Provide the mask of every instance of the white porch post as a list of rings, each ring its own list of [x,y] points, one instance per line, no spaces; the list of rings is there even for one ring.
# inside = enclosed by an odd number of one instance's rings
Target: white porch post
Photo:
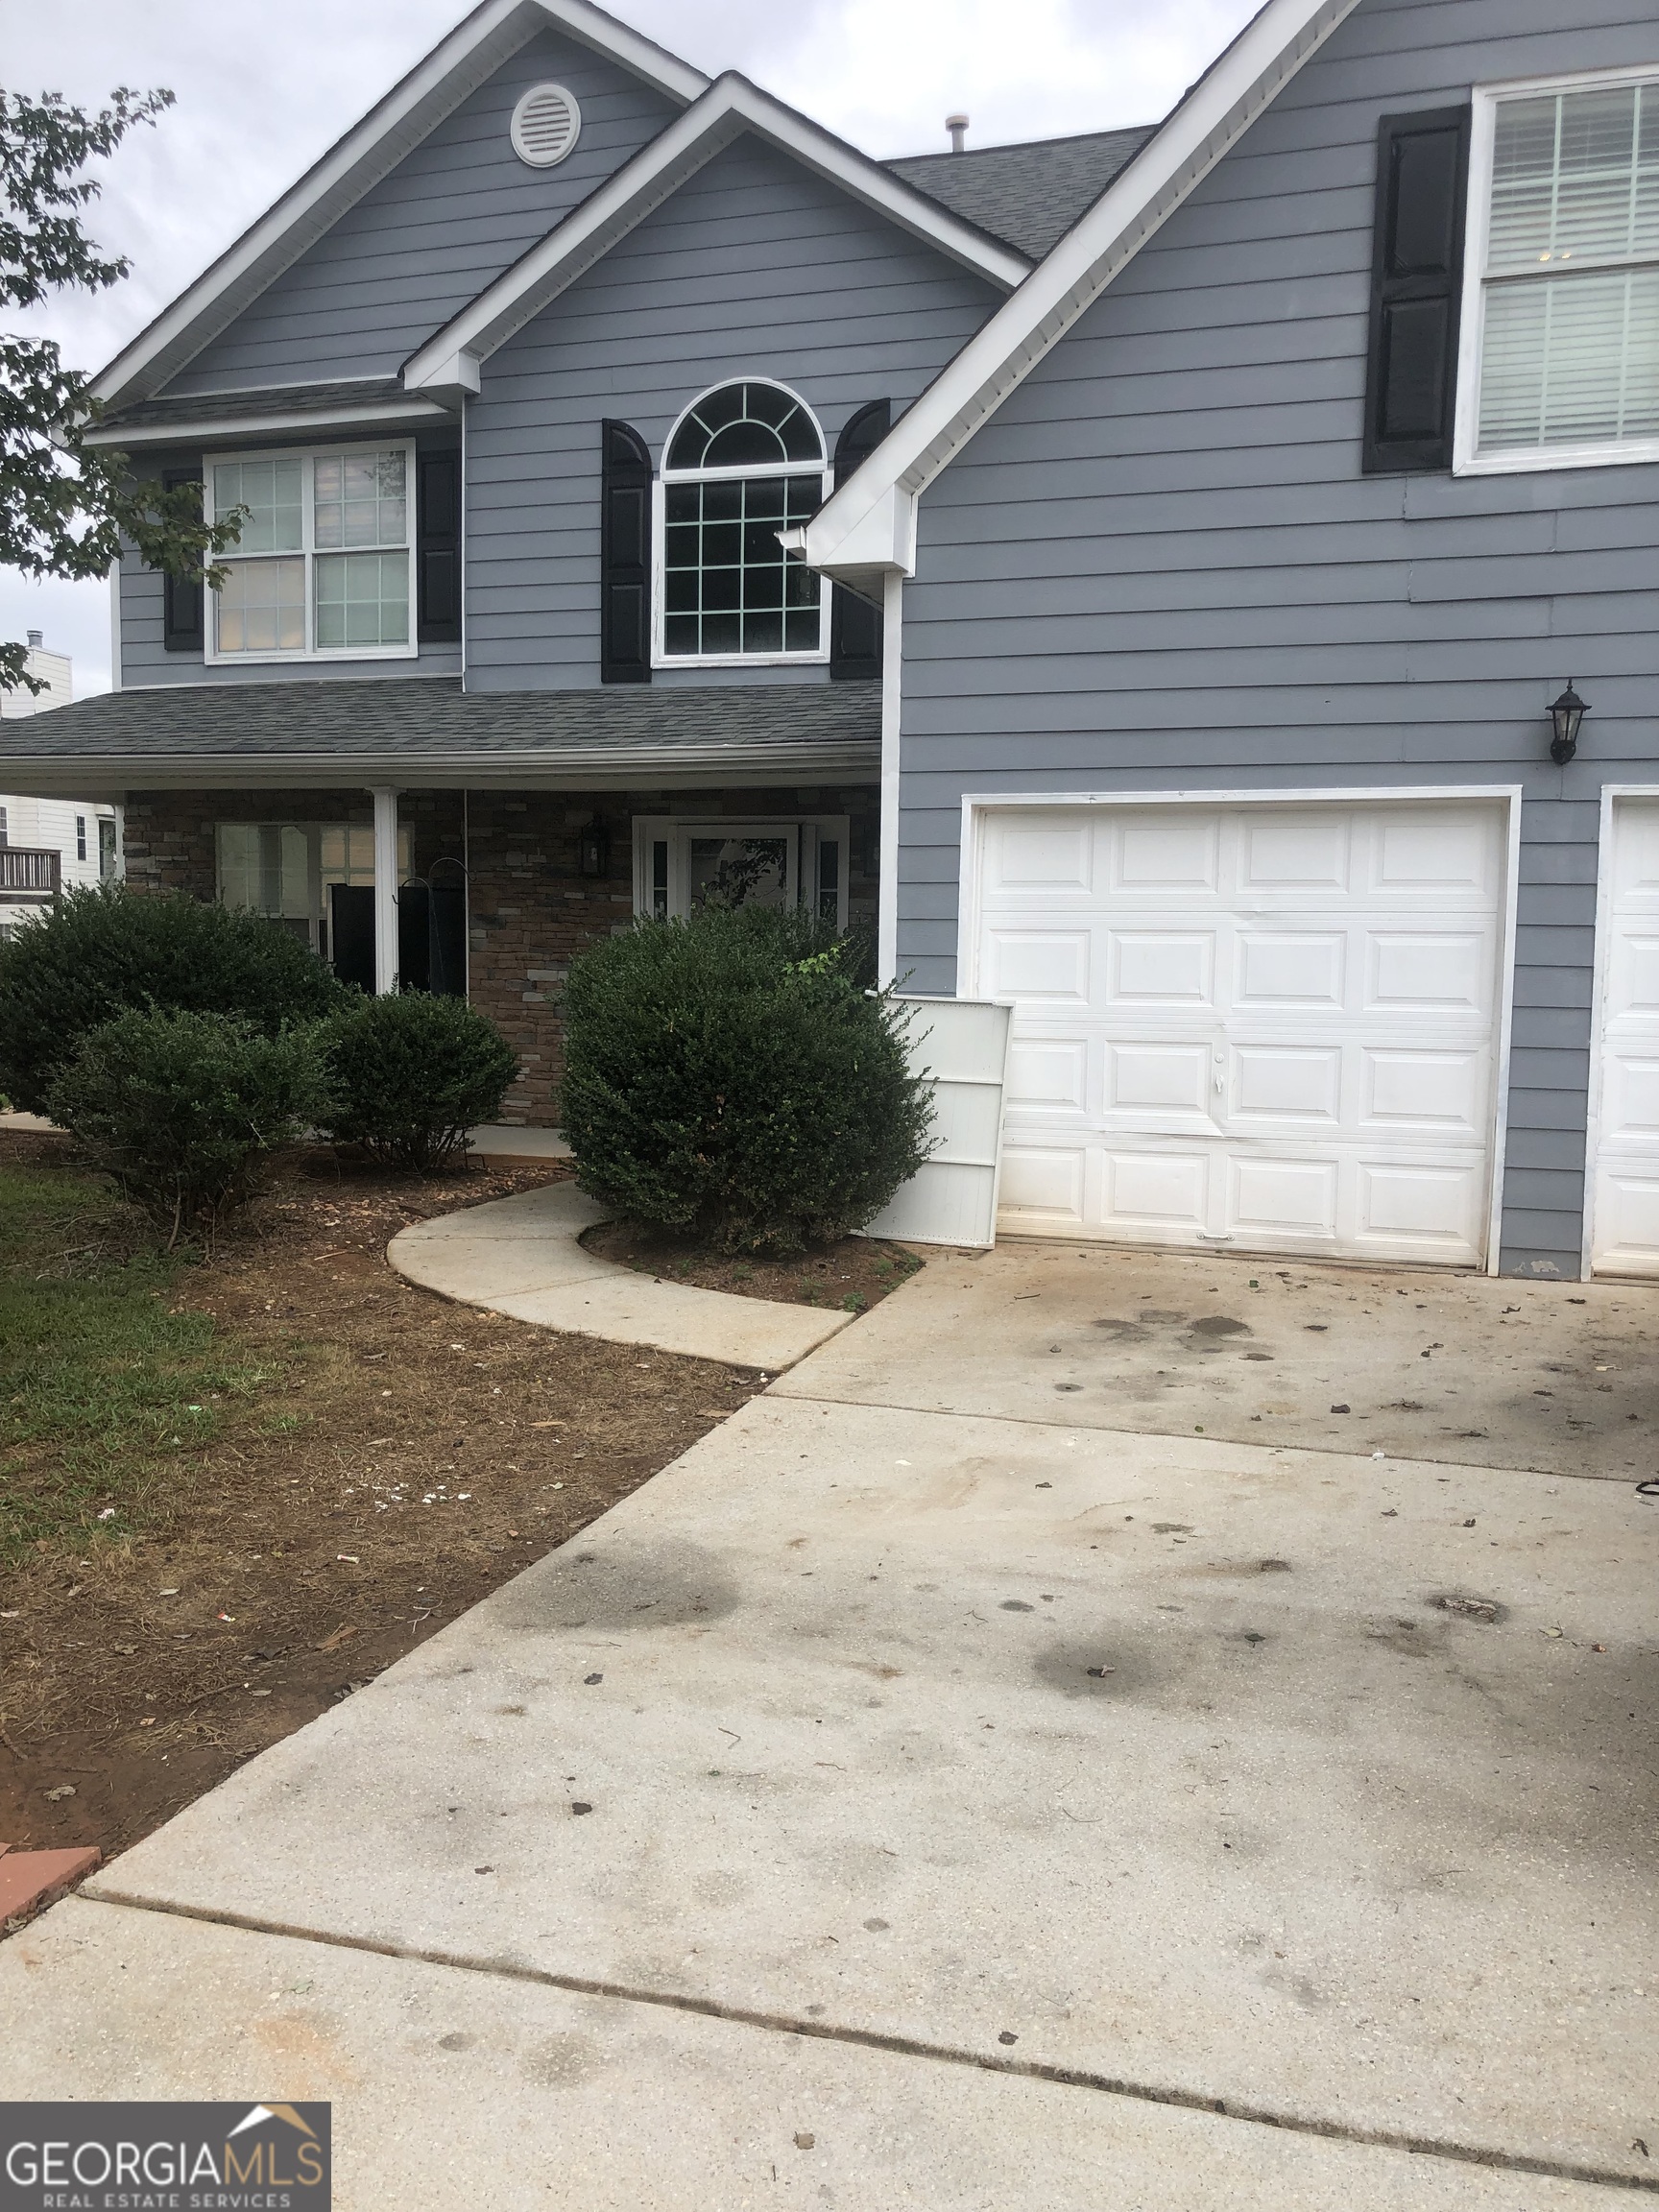
[[[397,906],[397,788],[394,786],[372,786],[373,808],[374,981],[376,994],[390,994],[397,988],[398,950]]]

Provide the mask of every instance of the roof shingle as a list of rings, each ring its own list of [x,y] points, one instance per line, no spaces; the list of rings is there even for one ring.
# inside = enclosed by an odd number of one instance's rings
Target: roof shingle
[[[1156,126],[1148,125],[1050,140],[893,159],[882,164],[904,181],[1035,260],[1045,256],[1153,135]]]

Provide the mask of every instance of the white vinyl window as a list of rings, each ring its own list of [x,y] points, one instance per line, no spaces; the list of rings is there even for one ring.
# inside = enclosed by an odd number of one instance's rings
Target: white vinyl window
[[[1659,459],[1659,68],[1476,93],[1456,465],[1461,471],[1532,469]]]
[[[237,544],[226,558],[227,583],[209,601],[208,661],[410,657],[417,651],[413,623],[413,447],[398,445],[361,449],[211,458],[204,470],[209,518],[240,505],[251,511]]]
[[[832,487],[820,428],[806,404],[781,385],[754,378],[720,386],[690,406],[668,438],[657,501],[655,661],[661,666],[821,661],[828,658],[828,589],[821,577],[783,555],[778,533],[809,519]]]

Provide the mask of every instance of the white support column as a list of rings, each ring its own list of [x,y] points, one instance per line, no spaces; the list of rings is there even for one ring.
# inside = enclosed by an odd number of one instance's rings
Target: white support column
[[[883,655],[881,709],[878,929],[878,976],[882,988],[896,983],[898,974],[900,811],[900,762],[902,694],[902,574],[889,571],[883,579]]]
[[[397,788],[394,786],[373,786],[374,849],[374,978],[376,994],[390,994],[397,989],[398,947],[397,907]]]

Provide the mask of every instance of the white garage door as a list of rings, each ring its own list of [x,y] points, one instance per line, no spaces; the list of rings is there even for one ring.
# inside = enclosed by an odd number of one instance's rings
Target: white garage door
[[[963,989],[1015,1001],[998,1225],[1006,1231],[1466,1264],[1484,1260],[1490,1190],[1504,902],[1503,808],[1494,802],[1368,805],[1073,805],[994,809],[982,817],[974,969]]]
[[[1597,1109],[1598,1142],[1593,1182],[1592,1262],[1597,1272],[1659,1277],[1659,800],[1623,800],[1614,804],[1602,988],[1602,1016]]]

